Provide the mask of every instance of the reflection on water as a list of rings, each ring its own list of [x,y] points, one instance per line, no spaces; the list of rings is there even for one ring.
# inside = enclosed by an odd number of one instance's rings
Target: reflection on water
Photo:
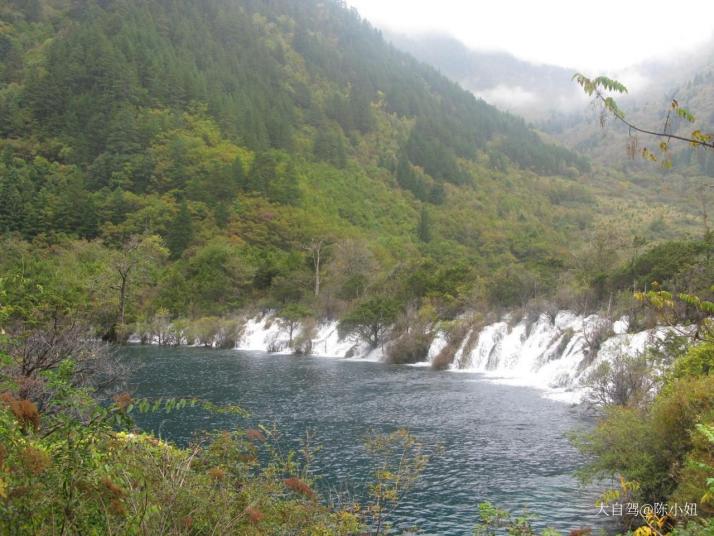
[[[315,464],[323,492],[350,490],[358,496],[370,477],[370,463],[361,442],[371,431],[384,432],[405,426],[431,450],[441,445],[444,450],[430,462],[417,488],[405,498],[391,520],[401,528],[417,526],[426,534],[453,535],[469,534],[476,519],[477,503],[487,500],[512,511],[525,509],[539,516],[536,526],[550,526],[563,530],[586,526],[603,526],[604,519],[596,517],[595,491],[580,489],[572,474],[580,460],[565,436],[571,430],[590,425],[575,407],[543,398],[536,390],[490,383],[477,374],[452,374],[417,368],[319,358],[280,356],[232,351],[220,351],[186,348],[130,347],[122,350],[133,366],[132,389],[137,397],[197,397],[217,403],[237,403],[251,412],[253,423],[277,424],[287,446],[296,447],[307,431],[314,433],[314,442],[321,446]],[[235,426],[239,418],[188,409],[180,412],[142,416],[139,424],[168,439],[184,443],[198,431]]]

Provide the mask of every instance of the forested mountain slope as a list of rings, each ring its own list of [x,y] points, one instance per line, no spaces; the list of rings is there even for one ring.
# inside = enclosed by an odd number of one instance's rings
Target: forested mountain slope
[[[585,158],[543,140],[520,119],[500,112],[429,68],[387,44],[377,31],[338,1],[234,0],[188,1],[13,0],[0,6],[0,230],[5,236],[0,271],[21,278],[11,292],[37,293],[36,281],[47,294],[55,281],[58,307],[95,307],[103,328],[159,314],[170,317],[228,314],[250,304],[279,309],[300,303],[300,314],[335,316],[373,296],[386,296],[395,307],[431,304],[443,315],[453,314],[467,302],[512,306],[563,287],[564,273],[573,281],[588,281],[594,268],[573,255],[603,217],[645,229],[663,214],[657,206],[621,201],[633,190],[619,178],[594,176]],[[127,286],[122,270],[132,273]]]
[[[538,126],[551,136],[571,148],[589,156],[596,163],[601,163],[627,176],[629,180],[653,192],[658,200],[685,210],[689,207],[696,207],[707,228],[708,207],[714,203],[714,189],[711,184],[714,177],[714,152],[664,137],[656,138],[629,130],[627,126],[611,117],[601,123],[598,109],[593,109],[579,114],[555,116]],[[714,132],[714,61],[705,52],[701,52],[674,71],[682,77],[676,80],[673,73],[662,73],[661,78],[655,78],[651,85],[628,94],[617,96],[617,101],[624,112],[626,120],[640,128],[656,132],[666,132],[688,138],[695,130],[705,134]],[[691,121],[679,116],[672,106],[673,102],[694,114]],[[652,152],[656,162],[642,156],[644,150]],[[665,142],[667,150],[662,152],[660,142]]]
[[[545,120],[555,113],[561,114],[581,109],[585,98],[572,81],[573,70],[553,65],[531,63],[517,58],[506,52],[495,51],[473,50],[451,36],[438,34],[404,35],[388,32],[385,37],[398,48],[435,67],[448,77],[500,109],[510,111],[531,121]]]
[[[599,109],[588,106],[586,96],[572,78],[576,70],[547,65],[534,65],[505,53],[471,50],[454,38],[444,35],[417,35],[409,36],[387,33],[387,38],[399,48],[432,65],[454,81],[503,110],[510,110],[532,122],[542,134],[584,155],[631,183],[637,184],[650,199],[686,210],[693,200],[697,205],[703,191],[702,186],[714,172],[714,158],[710,152],[693,150],[685,144],[671,147],[671,163],[662,168],[628,154],[628,141],[632,144],[627,127],[613,120],[601,125]],[[678,117],[671,117],[667,127],[671,133],[688,134],[697,129],[707,133],[713,130],[714,107],[712,77],[714,62],[714,44],[710,42],[695,51],[672,58],[659,58],[632,67],[622,72],[626,86],[630,79],[638,82],[627,95],[618,95],[617,100],[629,120],[644,128],[654,130],[663,129],[673,98],[696,114],[697,121],[692,125]],[[641,135],[636,144],[639,150],[647,146],[648,138]],[[648,148],[656,150],[658,143],[654,140]],[[688,190],[692,195],[681,195]],[[593,76],[606,73],[588,73]]]
[[[669,73],[660,80],[654,80],[652,84],[629,95],[622,96],[617,99],[630,122],[649,130],[662,131],[667,125],[667,131],[674,134],[687,135],[694,130],[705,132],[714,132],[714,59],[705,61],[701,55],[699,61],[684,72],[679,79],[673,79]],[[599,121],[593,119],[591,114],[581,113],[554,117],[540,125],[548,132],[596,160],[613,164],[626,164],[631,169],[642,167],[632,162],[624,148],[630,135],[627,127],[615,121],[607,123],[606,129],[600,128]],[[698,175],[714,177],[714,159],[710,151],[698,151],[684,144],[675,148],[671,169],[691,176]],[[671,112],[672,99],[695,115],[695,120],[690,122]],[[648,140],[640,135],[640,147],[646,147]],[[650,147],[655,150],[658,143],[651,143]]]

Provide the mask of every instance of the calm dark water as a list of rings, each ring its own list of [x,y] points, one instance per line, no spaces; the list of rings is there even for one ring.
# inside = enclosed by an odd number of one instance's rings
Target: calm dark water
[[[487,500],[513,511],[525,508],[540,517],[536,524],[565,530],[585,526],[603,527],[604,519],[598,517],[594,503],[597,492],[580,488],[572,475],[581,460],[565,436],[571,430],[592,425],[575,407],[543,398],[537,390],[490,383],[477,374],[454,374],[419,368],[318,358],[267,355],[259,353],[182,348],[132,347],[121,350],[132,365],[131,391],[138,397],[197,397],[217,403],[239,404],[252,413],[248,423],[277,424],[286,447],[295,447],[308,430],[314,434],[314,442],[321,446],[315,465],[322,492],[349,490],[359,496],[370,477],[371,466],[362,442],[371,431],[388,432],[405,426],[431,450],[441,444],[443,451],[429,463],[418,487],[407,496],[391,519],[398,528],[418,527],[425,534],[448,535],[470,534],[477,517],[477,503]],[[246,426],[246,420],[192,409],[168,414],[152,414],[139,418],[139,425],[167,439],[183,443],[202,430]]]

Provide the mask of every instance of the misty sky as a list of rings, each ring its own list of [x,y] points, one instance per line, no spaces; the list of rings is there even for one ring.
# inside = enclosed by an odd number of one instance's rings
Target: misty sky
[[[508,51],[520,58],[539,63],[548,63],[576,69],[593,74],[618,70],[649,59],[669,59],[684,51],[692,51],[714,36],[714,3],[709,0],[667,2],[659,0],[600,0],[593,2],[572,0],[347,0],[349,5],[356,7],[361,14],[377,26],[405,33],[441,32],[450,34],[472,48]]]

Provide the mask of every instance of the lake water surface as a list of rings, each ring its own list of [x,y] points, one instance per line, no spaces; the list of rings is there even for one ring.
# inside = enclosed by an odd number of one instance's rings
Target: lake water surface
[[[492,383],[478,374],[436,372],[429,369],[333,359],[269,355],[255,352],[225,351],[187,348],[129,347],[121,350],[132,366],[131,390],[136,397],[196,397],[218,403],[238,404],[251,412],[250,424],[278,425],[286,448],[296,447],[309,430],[321,448],[314,463],[322,493],[349,490],[359,497],[370,478],[371,465],[362,441],[370,432],[387,432],[406,426],[431,451],[443,446],[442,452],[431,460],[417,488],[406,497],[391,519],[398,528],[419,527],[423,534],[450,535],[470,534],[477,517],[477,504],[485,500],[514,511],[524,509],[538,515],[537,527],[551,526],[564,531],[582,526],[605,527],[605,519],[597,515],[596,491],[579,488],[572,474],[582,460],[566,438],[568,431],[593,425],[577,408],[544,397],[538,390]],[[139,424],[164,438],[186,444],[199,431],[248,425],[245,419],[188,409],[179,412],[139,416]]]

